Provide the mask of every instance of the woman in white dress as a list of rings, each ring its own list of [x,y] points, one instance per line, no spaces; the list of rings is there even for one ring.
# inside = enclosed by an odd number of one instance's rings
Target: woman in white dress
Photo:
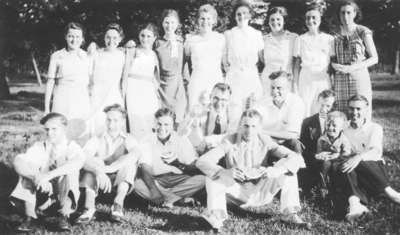
[[[202,94],[208,96],[216,83],[223,81],[222,68],[222,58],[225,47],[225,39],[223,35],[212,30],[217,21],[217,13],[214,7],[208,4],[205,4],[200,7],[198,11],[198,21],[199,33],[194,35],[188,35],[184,47],[185,59],[189,64],[190,79],[188,85],[188,92],[189,110],[193,110],[194,107],[199,105]]]
[[[293,74],[293,49],[295,40],[298,35],[289,31],[284,29],[284,25],[288,14],[286,8],[278,6],[279,7],[272,7],[268,12],[268,21],[271,31],[270,33],[265,36],[264,41],[264,55],[263,57],[265,66],[262,75],[263,90],[265,95],[270,95],[270,82],[269,75],[274,72],[282,70],[288,73]]]
[[[104,112],[104,108],[110,105],[117,104],[123,105],[121,89],[121,84],[122,72],[125,60],[125,53],[120,49],[118,47],[123,37],[123,29],[117,24],[113,23],[107,26],[104,37],[105,47],[104,49],[98,51],[94,56],[94,63],[93,68],[91,100],[92,104],[92,111],[94,114],[94,133],[99,134],[105,132],[105,123],[106,117]]]
[[[295,43],[294,50],[295,63],[294,70],[294,81],[298,88],[299,95],[301,96],[305,105],[305,115],[308,117],[318,112],[317,101],[319,93],[326,89],[330,89],[331,87],[330,75],[327,73],[331,58],[334,54],[333,44],[334,42],[334,37],[330,35],[320,31],[319,27],[321,23],[321,19],[324,9],[324,5],[319,4],[308,5],[305,16],[305,21],[308,31],[297,38]]]
[[[247,99],[251,96],[256,99],[260,98],[262,94],[262,86],[258,72],[257,63],[262,60],[264,44],[261,32],[248,25],[251,18],[252,8],[248,3],[242,2],[234,6],[234,14],[232,18],[236,22],[236,26],[225,32],[226,42],[226,54],[224,64],[226,73],[226,81],[230,86],[232,90],[232,108],[236,110],[237,115],[239,118],[245,107]]]
[[[66,48],[56,51],[51,55],[48,72],[48,80],[46,85],[45,102],[45,113],[56,112],[64,115],[69,120],[69,137],[77,140],[77,138],[82,139],[84,134],[87,134],[87,124],[90,114],[89,79],[92,68],[92,63],[87,54],[81,47],[84,41],[83,32],[83,28],[80,24],[71,22],[66,26],[65,31]]]
[[[140,45],[135,49],[130,50],[127,54],[122,83],[123,95],[125,99],[130,133],[139,140],[141,140],[146,136],[152,132],[154,121],[153,115],[160,106],[160,102],[157,94],[157,90],[159,86],[158,63],[157,55],[155,53],[152,49],[155,40],[158,34],[156,26],[150,23],[141,29],[139,35],[139,39]]]

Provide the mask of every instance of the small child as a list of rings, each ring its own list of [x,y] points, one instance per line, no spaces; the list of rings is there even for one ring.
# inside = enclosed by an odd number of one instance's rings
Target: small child
[[[327,117],[325,133],[318,139],[317,146],[317,150],[315,158],[321,162],[320,168],[320,172],[322,183],[322,190],[321,190],[323,197],[326,196],[327,191],[327,187],[329,184],[329,172],[338,168],[340,158],[347,157],[351,155],[351,145],[348,139],[343,133],[344,127],[345,129],[347,119],[344,113],[337,111],[332,112],[328,113]]]

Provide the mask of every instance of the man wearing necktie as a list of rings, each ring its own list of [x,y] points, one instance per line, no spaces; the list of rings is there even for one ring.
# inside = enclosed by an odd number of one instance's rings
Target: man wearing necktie
[[[281,219],[286,222],[298,224],[305,224],[297,214],[300,209],[299,195],[297,181],[297,170],[305,166],[303,158],[299,154],[292,151],[287,148],[276,143],[267,135],[262,132],[262,116],[255,110],[247,110],[242,115],[239,128],[237,132],[226,136],[218,146],[203,155],[197,160],[196,165],[206,176],[207,206],[207,210],[202,216],[214,229],[218,230],[222,228],[224,220],[228,219],[227,208],[227,201],[239,206],[244,209],[261,207],[271,202],[276,194],[280,191],[281,211],[283,215]],[[273,166],[268,166],[267,163],[268,158],[273,156],[281,159]],[[226,167],[222,167],[217,163],[224,158]]]
[[[224,136],[233,129],[234,124],[232,120],[235,117],[232,117],[229,107],[232,93],[229,85],[222,83],[217,83],[214,87],[211,93],[211,107],[205,112],[201,112],[187,119],[180,129],[179,133],[188,137],[191,142],[195,147],[197,152],[201,154],[219,144]]]
[[[24,219],[22,224],[17,227],[17,230],[21,232],[30,232],[33,228],[33,221],[38,217],[34,208],[41,205],[39,198],[45,198],[46,204],[57,202],[59,209],[59,216],[56,222],[56,227],[62,231],[70,231],[70,226],[68,222],[69,215],[76,209],[79,196],[79,172],[85,161],[85,157],[80,146],[67,138],[66,132],[67,120],[62,114],[54,113],[50,113],[41,119],[40,123],[44,126],[47,136],[45,141],[40,141],[33,144],[25,153],[17,155],[14,161],[14,168],[19,176],[19,181],[11,196],[11,200],[18,199],[24,203]]]

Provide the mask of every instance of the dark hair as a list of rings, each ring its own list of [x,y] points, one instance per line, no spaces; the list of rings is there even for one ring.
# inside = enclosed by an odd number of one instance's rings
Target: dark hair
[[[112,104],[114,105],[110,105],[104,108],[103,111],[105,113],[112,112],[110,111],[115,111],[120,112],[123,117],[125,118],[127,114],[125,109],[119,104]]]
[[[325,12],[327,7],[325,1],[314,1],[306,3],[306,14],[309,11],[316,10],[316,11],[320,12],[321,17],[323,16]]]
[[[337,111],[332,111],[328,113],[327,116],[327,120],[335,118],[339,118],[343,120],[345,122],[347,121],[347,117],[343,112]]]
[[[172,118],[173,122],[174,123],[175,123],[176,117],[176,116],[173,110],[172,110],[168,108],[161,108],[159,109],[155,112],[154,117],[157,119],[161,117],[168,116]]]
[[[288,15],[287,10],[285,7],[281,6],[277,6],[270,8],[267,13],[268,18],[268,22],[270,17],[273,14],[277,13],[281,15],[282,15],[282,16],[284,20],[284,24],[287,20]]]
[[[236,18],[236,14],[237,10],[241,7],[246,7],[249,11],[251,18],[253,17],[254,13],[253,9],[251,5],[248,1],[240,0],[234,5],[233,10],[231,16],[230,23],[231,27],[233,27],[237,25],[237,23],[235,19]]]
[[[336,15],[338,18],[339,24],[343,24],[342,23],[340,19],[340,12],[342,7],[347,6],[351,6],[353,7],[356,14],[354,21],[355,23],[359,23],[361,21],[362,17],[362,13],[360,9],[360,8],[357,3],[352,0],[344,0],[340,2],[337,9]]]
[[[105,33],[110,30],[116,30],[119,34],[122,40],[124,37],[124,33],[122,28],[119,24],[115,23],[111,23],[106,26]]]
[[[263,117],[262,116],[257,110],[253,109],[249,109],[245,111],[244,111],[241,116],[240,120],[242,121],[244,118],[249,117],[247,118],[252,118],[257,117],[261,123],[263,121]]]
[[[59,113],[54,112],[50,112],[52,113],[49,113],[42,118],[41,117],[40,123],[41,125],[45,125],[49,120],[58,119],[61,123],[62,125],[67,126],[68,123],[67,118],[63,115]]]
[[[232,92],[231,88],[228,84],[224,83],[218,83],[216,84],[215,84],[212,90],[216,90],[215,89],[219,90],[223,92],[228,91],[231,96]]]
[[[178,11],[174,9],[164,9],[161,15],[160,22],[160,27],[162,35],[166,34],[165,33],[164,30],[162,26],[164,19],[167,17],[173,16],[173,17],[177,18],[178,23],[177,32],[175,32],[176,34],[179,30],[180,26],[180,19]]]
[[[331,97],[336,97],[336,93],[333,90],[327,89],[319,93],[318,98],[323,98],[323,99]]]
[[[288,81],[291,81],[292,77],[291,79],[291,74],[286,72],[282,70],[274,72],[273,72],[269,75],[269,79],[272,80],[274,80],[280,77],[284,77],[287,78]]]
[[[86,32],[84,28],[80,23],[75,22],[71,22],[67,24],[64,29],[64,35],[65,37],[68,33],[70,29],[80,30],[82,32],[83,42],[82,40],[82,45],[84,44],[85,40],[85,36]]]
[[[360,101],[365,102],[366,106],[369,106],[369,102],[367,98],[363,95],[357,94],[349,98],[347,103],[350,104],[350,102]]]
[[[151,23],[146,23],[148,24],[145,24],[140,27],[139,28],[139,34],[144,30],[148,30],[152,32],[154,34],[155,38],[158,38],[159,34],[158,28],[155,24]]]

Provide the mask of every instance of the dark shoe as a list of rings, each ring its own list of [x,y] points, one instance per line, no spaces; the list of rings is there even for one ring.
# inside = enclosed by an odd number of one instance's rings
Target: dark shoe
[[[33,226],[34,218],[30,217],[28,217],[23,220],[23,221],[20,225],[16,227],[16,231],[25,233],[33,231],[34,227]]]
[[[111,208],[111,219],[113,222],[122,223],[124,220],[123,214],[123,210],[122,205],[120,205],[116,203],[114,203]]]
[[[63,231],[70,232],[71,230],[71,226],[68,221],[68,217],[66,216],[61,215],[58,219],[57,222],[56,227],[57,225],[57,229],[61,230],[59,231]]]
[[[94,215],[95,211],[94,207],[93,209],[89,209],[85,208],[80,216],[76,219],[75,223],[80,224],[88,223],[92,220],[93,220]]]

